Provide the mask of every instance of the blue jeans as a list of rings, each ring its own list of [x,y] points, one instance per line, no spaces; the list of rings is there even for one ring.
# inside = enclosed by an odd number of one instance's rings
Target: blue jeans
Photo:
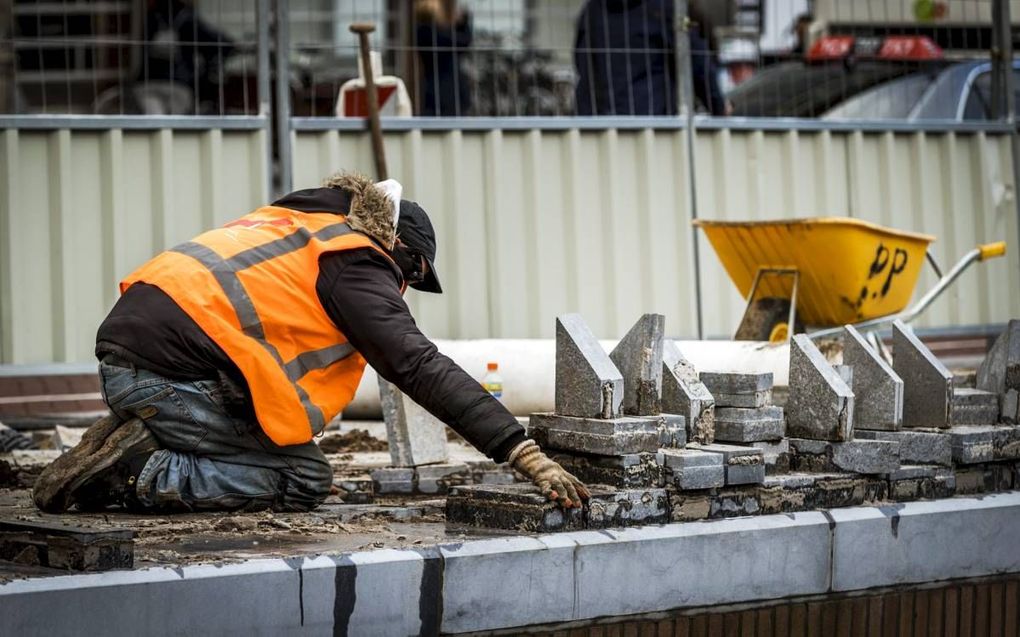
[[[235,395],[240,388],[226,380],[178,381],[126,364],[109,364],[108,360],[100,363],[99,372],[104,400],[114,414],[124,420],[145,415],[145,424],[164,448],[152,454],[137,480],[137,494],[143,506],[160,511],[257,510],[269,508],[278,511],[307,511],[317,506],[328,496],[332,483],[332,468],[315,442],[283,447],[272,442],[256,422],[237,418],[225,405],[224,396]]]

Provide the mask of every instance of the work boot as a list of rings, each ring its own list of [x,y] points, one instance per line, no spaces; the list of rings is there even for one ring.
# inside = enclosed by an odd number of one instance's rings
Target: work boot
[[[62,513],[77,503],[90,509],[101,508],[113,504],[135,504],[135,484],[138,475],[152,453],[160,448],[158,442],[138,417],[123,423],[112,414],[92,425],[84,434],[81,443],[60,457],[44,470],[33,488],[33,499],[41,510],[52,513]]]

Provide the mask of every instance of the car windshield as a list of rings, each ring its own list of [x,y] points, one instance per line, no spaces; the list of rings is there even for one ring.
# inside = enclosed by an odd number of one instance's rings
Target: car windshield
[[[734,115],[758,117],[818,117],[845,100],[874,86],[917,71],[920,65],[914,63],[894,63],[862,62],[849,67],[843,63],[808,64],[801,62],[786,62],[769,67],[732,91],[729,96],[734,108]]]
[[[822,117],[825,119],[907,119],[924,93],[937,78],[937,73],[920,72],[881,84],[852,97],[829,111]]]

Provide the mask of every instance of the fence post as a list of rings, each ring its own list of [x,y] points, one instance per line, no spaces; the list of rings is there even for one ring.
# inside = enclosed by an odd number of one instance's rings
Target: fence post
[[[278,169],[277,192],[281,194],[288,192],[292,189],[292,159],[290,114],[289,29],[289,0],[275,0],[274,63],[276,73],[275,80],[275,95],[276,147],[278,158]]]
[[[690,42],[688,32],[688,0],[675,0],[675,46],[679,111],[686,119],[685,134],[688,175],[688,198],[692,221],[698,218],[696,187],[695,149],[694,140],[695,129],[694,122],[694,100],[693,77]],[[697,228],[691,225],[692,266],[695,292],[696,334],[699,340],[704,338],[703,316],[698,235]]]
[[[256,34],[258,114],[263,119],[263,130],[265,150],[265,156],[263,201],[268,202],[274,190],[273,177],[273,151],[274,145],[272,137],[273,129],[271,84],[269,24],[270,20],[269,11],[270,5],[269,0],[257,0],[256,7]]]

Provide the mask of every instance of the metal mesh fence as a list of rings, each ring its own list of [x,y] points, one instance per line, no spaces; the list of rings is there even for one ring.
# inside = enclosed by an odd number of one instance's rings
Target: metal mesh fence
[[[0,112],[22,114],[189,115],[242,115],[258,113],[255,3],[242,0],[139,0],[117,1],[81,0],[0,0]]]
[[[335,117],[364,115],[365,99],[358,59],[358,39],[348,30],[352,22],[374,22],[371,44],[384,115],[430,117],[674,116],[686,112],[688,77],[695,112],[715,116],[820,118],[825,120],[978,121],[1000,118],[1006,111],[1006,76],[1015,65],[1001,52],[1020,22],[1020,0],[1010,1],[1013,23],[996,37],[995,0],[465,0],[289,0],[284,11],[289,44],[287,88],[294,116]],[[250,0],[0,0],[0,113],[229,115],[258,114],[257,4]]]

